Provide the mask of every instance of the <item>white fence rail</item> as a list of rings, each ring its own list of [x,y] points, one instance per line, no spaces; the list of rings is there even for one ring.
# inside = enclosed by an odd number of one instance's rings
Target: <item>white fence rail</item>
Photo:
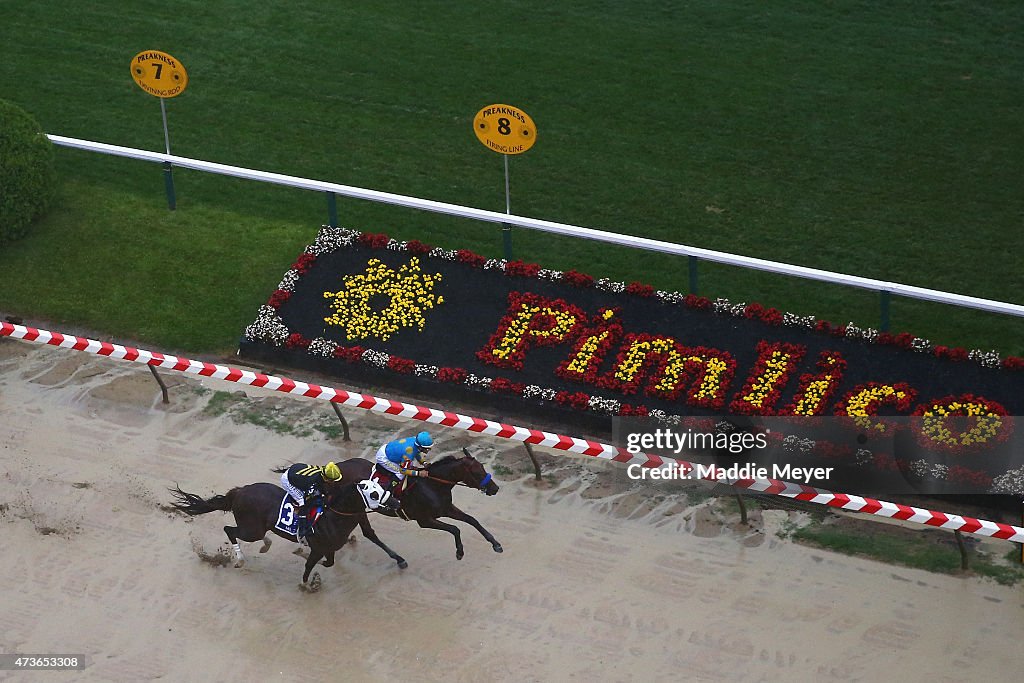
[[[239,167],[156,152],[55,135],[47,135],[54,144],[65,147],[165,164],[217,174],[338,195],[471,219],[509,225],[623,246],[700,259],[728,265],[877,291],[883,295],[883,328],[887,326],[887,298],[889,294],[1015,316],[1024,317],[1024,305],[1003,302],[766,260],[589,228],[446,203],[334,183]]]

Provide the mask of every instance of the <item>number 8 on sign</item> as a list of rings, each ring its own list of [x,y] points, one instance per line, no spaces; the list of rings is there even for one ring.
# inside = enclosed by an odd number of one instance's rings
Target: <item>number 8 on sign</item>
[[[473,122],[474,131],[480,142],[493,151],[504,154],[520,154],[531,148],[536,140],[536,127],[531,117],[518,108],[504,104],[495,104],[482,108],[475,116]]]

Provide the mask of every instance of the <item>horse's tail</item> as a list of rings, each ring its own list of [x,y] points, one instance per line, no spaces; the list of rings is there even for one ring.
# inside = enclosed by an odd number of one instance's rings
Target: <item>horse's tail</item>
[[[284,473],[290,468],[291,464],[286,464],[288,465],[283,465],[278,467],[272,468],[271,471],[277,473]]]
[[[228,511],[232,509],[234,496],[238,489],[234,488],[223,495],[216,495],[206,500],[195,494],[184,492],[177,486],[173,489],[169,489],[176,501],[170,506],[175,509],[191,516],[203,514],[215,511]]]

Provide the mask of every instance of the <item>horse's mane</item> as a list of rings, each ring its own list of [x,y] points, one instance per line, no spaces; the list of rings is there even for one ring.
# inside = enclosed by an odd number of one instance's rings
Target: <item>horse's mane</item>
[[[454,455],[447,455],[436,461],[430,463],[429,467],[443,466],[455,463],[462,458]]]

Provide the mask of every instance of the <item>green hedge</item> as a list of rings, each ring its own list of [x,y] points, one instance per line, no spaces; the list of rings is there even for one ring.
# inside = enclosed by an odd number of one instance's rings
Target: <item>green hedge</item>
[[[25,111],[9,101],[0,100],[0,245],[26,235],[30,225],[43,214],[53,198],[56,181],[53,146],[45,136],[39,124]]]

